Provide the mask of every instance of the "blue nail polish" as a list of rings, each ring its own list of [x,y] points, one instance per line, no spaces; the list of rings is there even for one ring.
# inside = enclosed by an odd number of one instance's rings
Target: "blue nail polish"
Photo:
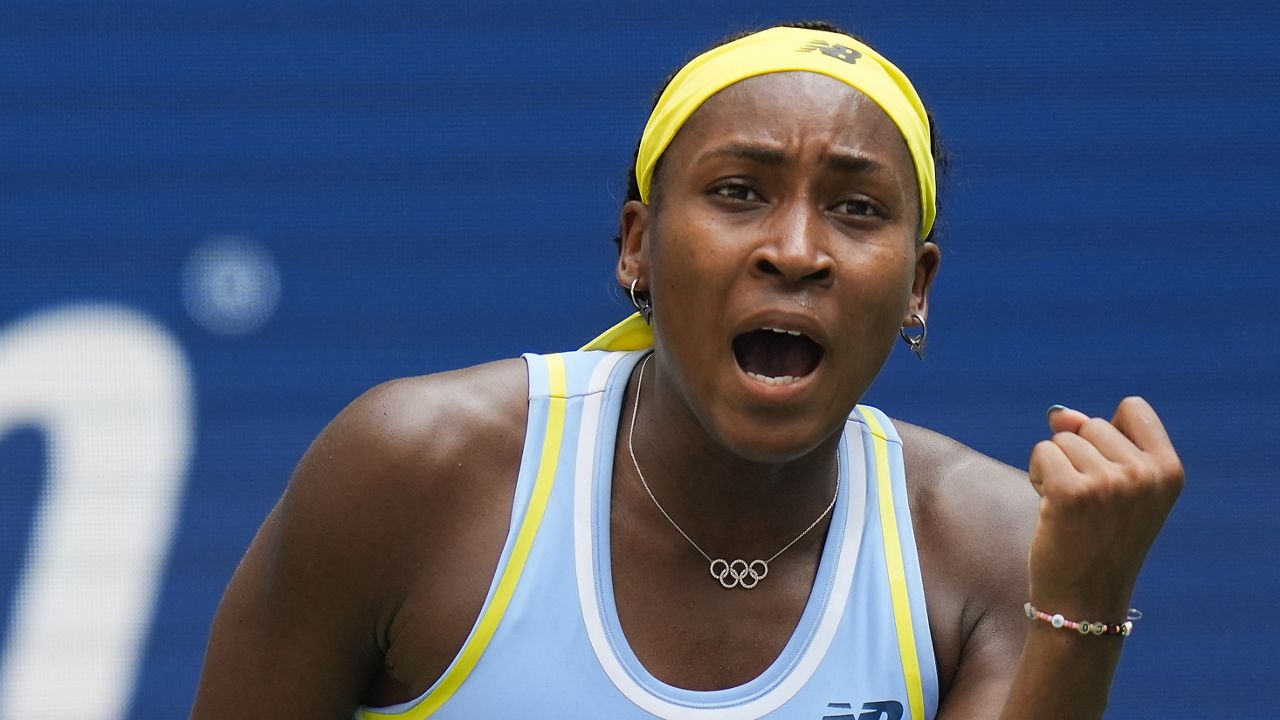
[[[1047,410],[1046,415],[1050,416],[1059,411],[1069,409],[1065,406],[1060,404],[1054,404]]]

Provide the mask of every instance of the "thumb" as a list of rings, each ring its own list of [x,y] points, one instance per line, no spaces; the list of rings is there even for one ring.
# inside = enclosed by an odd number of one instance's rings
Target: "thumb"
[[[1089,419],[1087,415],[1079,411],[1060,405],[1054,405],[1047,412],[1048,425],[1053,433],[1064,432],[1077,433],[1085,422]]]

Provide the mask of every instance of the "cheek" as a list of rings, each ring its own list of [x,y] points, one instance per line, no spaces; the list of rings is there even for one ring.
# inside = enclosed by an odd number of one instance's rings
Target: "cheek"
[[[661,294],[676,301],[682,312],[695,309],[686,301],[724,292],[725,279],[734,276],[741,261],[733,257],[733,246],[717,240],[725,235],[706,224],[684,223],[676,233],[664,228],[653,236],[651,255],[651,274],[653,282]]]
[[[859,316],[862,323],[867,323],[873,335],[895,336],[910,302],[914,275],[914,254],[888,248],[863,248],[858,252],[850,253],[840,262],[853,271],[845,273],[851,298],[846,298],[843,304],[847,315]]]

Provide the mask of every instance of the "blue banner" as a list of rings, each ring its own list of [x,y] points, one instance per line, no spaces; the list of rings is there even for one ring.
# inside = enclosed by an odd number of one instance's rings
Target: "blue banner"
[[[0,718],[153,718],[185,716],[193,699],[213,612],[236,564],[310,441],[346,403],[375,383],[531,352],[573,349],[630,310],[613,274],[618,207],[653,91],[684,60],[730,32],[786,20],[827,17],[864,36],[909,73],[927,101],[955,158],[939,214],[944,261],[931,306],[927,363],[898,349],[866,400],[896,417],[935,428],[1009,464],[1024,467],[1054,402],[1109,416],[1122,396],[1141,393],[1161,412],[1188,468],[1188,487],[1147,563],[1134,601],[1147,615],[1124,652],[1109,718],[1198,717],[1212,707],[1235,717],[1274,716],[1280,575],[1275,569],[1280,364],[1275,199],[1280,193],[1280,12],[1273,3],[992,4],[930,1],[892,9],[818,1],[792,15],[757,0],[727,6],[685,3],[317,2],[118,3],[10,0],[0,10]]]

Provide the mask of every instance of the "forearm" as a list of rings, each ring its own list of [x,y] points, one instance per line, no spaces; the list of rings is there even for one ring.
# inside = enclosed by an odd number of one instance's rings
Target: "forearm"
[[[1041,495],[1039,519],[1029,557],[1029,598],[1045,613],[1058,613],[1074,621],[1103,621],[1113,633],[1126,621],[1126,610],[1140,568],[1184,483],[1184,471],[1155,411],[1141,398],[1131,397],[1121,402],[1111,422],[1058,406],[1048,413],[1053,438],[1038,444],[1032,455],[1029,480]],[[1116,634],[1083,634],[1067,627],[1055,627],[1040,616],[1033,618],[1002,716],[1008,720],[1050,718],[1075,719],[1103,717],[1124,639]]]
[[[1082,635],[1075,631],[1055,628],[1047,623],[1035,621],[1029,629],[1013,683],[1001,716],[1002,720],[1077,720],[1101,718],[1106,708],[1113,678],[1124,640],[1117,636]]]

